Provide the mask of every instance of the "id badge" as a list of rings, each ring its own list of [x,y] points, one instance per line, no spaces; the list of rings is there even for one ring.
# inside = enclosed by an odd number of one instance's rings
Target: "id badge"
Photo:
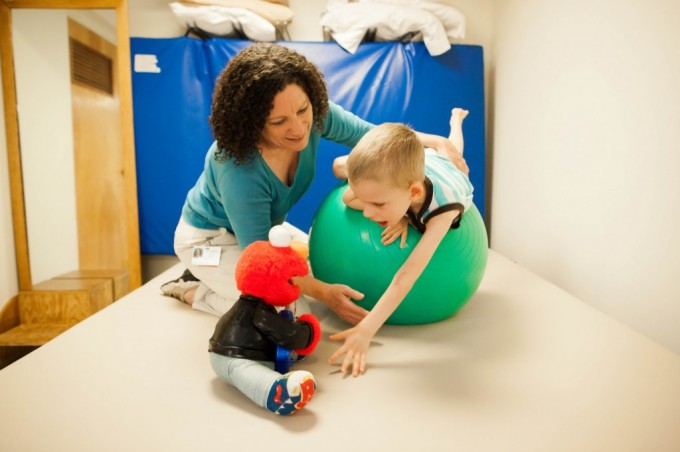
[[[220,261],[221,251],[221,247],[217,246],[194,246],[192,256],[191,265],[200,266],[218,266]]]

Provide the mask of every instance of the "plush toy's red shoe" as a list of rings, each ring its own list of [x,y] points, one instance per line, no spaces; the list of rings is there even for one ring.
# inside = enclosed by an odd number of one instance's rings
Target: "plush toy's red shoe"
[[[288,415],[293,414],[303,408],[312,398],[316,390],[316,382],[313,375],[306,371],[294,371],[284,375],[277,380],[273,386],[270,392],[267,403],[267,408],[274,413],[281,415]]]

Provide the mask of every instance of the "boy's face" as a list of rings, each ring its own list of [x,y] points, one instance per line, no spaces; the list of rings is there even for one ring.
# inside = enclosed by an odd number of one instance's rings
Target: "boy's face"
[[[382,228],[396,224],[404,217],[411,204],[411,191],[407,188],[398,188],[384,183],[369,179],[360,179],[349,183],[350,187],[357,198],[364,206],[363,215],[372,221],[377,222]]]

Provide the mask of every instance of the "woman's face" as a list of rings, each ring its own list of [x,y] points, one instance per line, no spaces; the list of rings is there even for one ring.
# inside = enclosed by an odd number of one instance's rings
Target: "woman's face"
[[[289,84],[275,96],[272,109],[265,123],[261,136],[260,146],[268,150],[278,150],[294,152],[301,152],[307,145],[313,121],[313,114],[311,102],[303,89],[296,84]]]

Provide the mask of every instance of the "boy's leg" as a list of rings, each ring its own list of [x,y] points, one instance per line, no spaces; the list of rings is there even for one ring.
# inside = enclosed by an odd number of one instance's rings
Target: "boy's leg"
[[[455,108],[451,110],[450,127],[450,132],[449,139],[456,148],[462,156],[464,149],[464,142],[462,129],[462,125],[463,121],[466,117],[470,111],[459,108]]]
[[[285,415],[294,413],[303,408],[312,398],[316,389],[316,383],[312,374],[305,371],[295,371],[282,375],[273,370],[273,363],[255,361],[244,359],[226,357],[215,353],[210,353],[211,364],[215,372],[222,380],[238,389],[256,404],[277,414]]]

